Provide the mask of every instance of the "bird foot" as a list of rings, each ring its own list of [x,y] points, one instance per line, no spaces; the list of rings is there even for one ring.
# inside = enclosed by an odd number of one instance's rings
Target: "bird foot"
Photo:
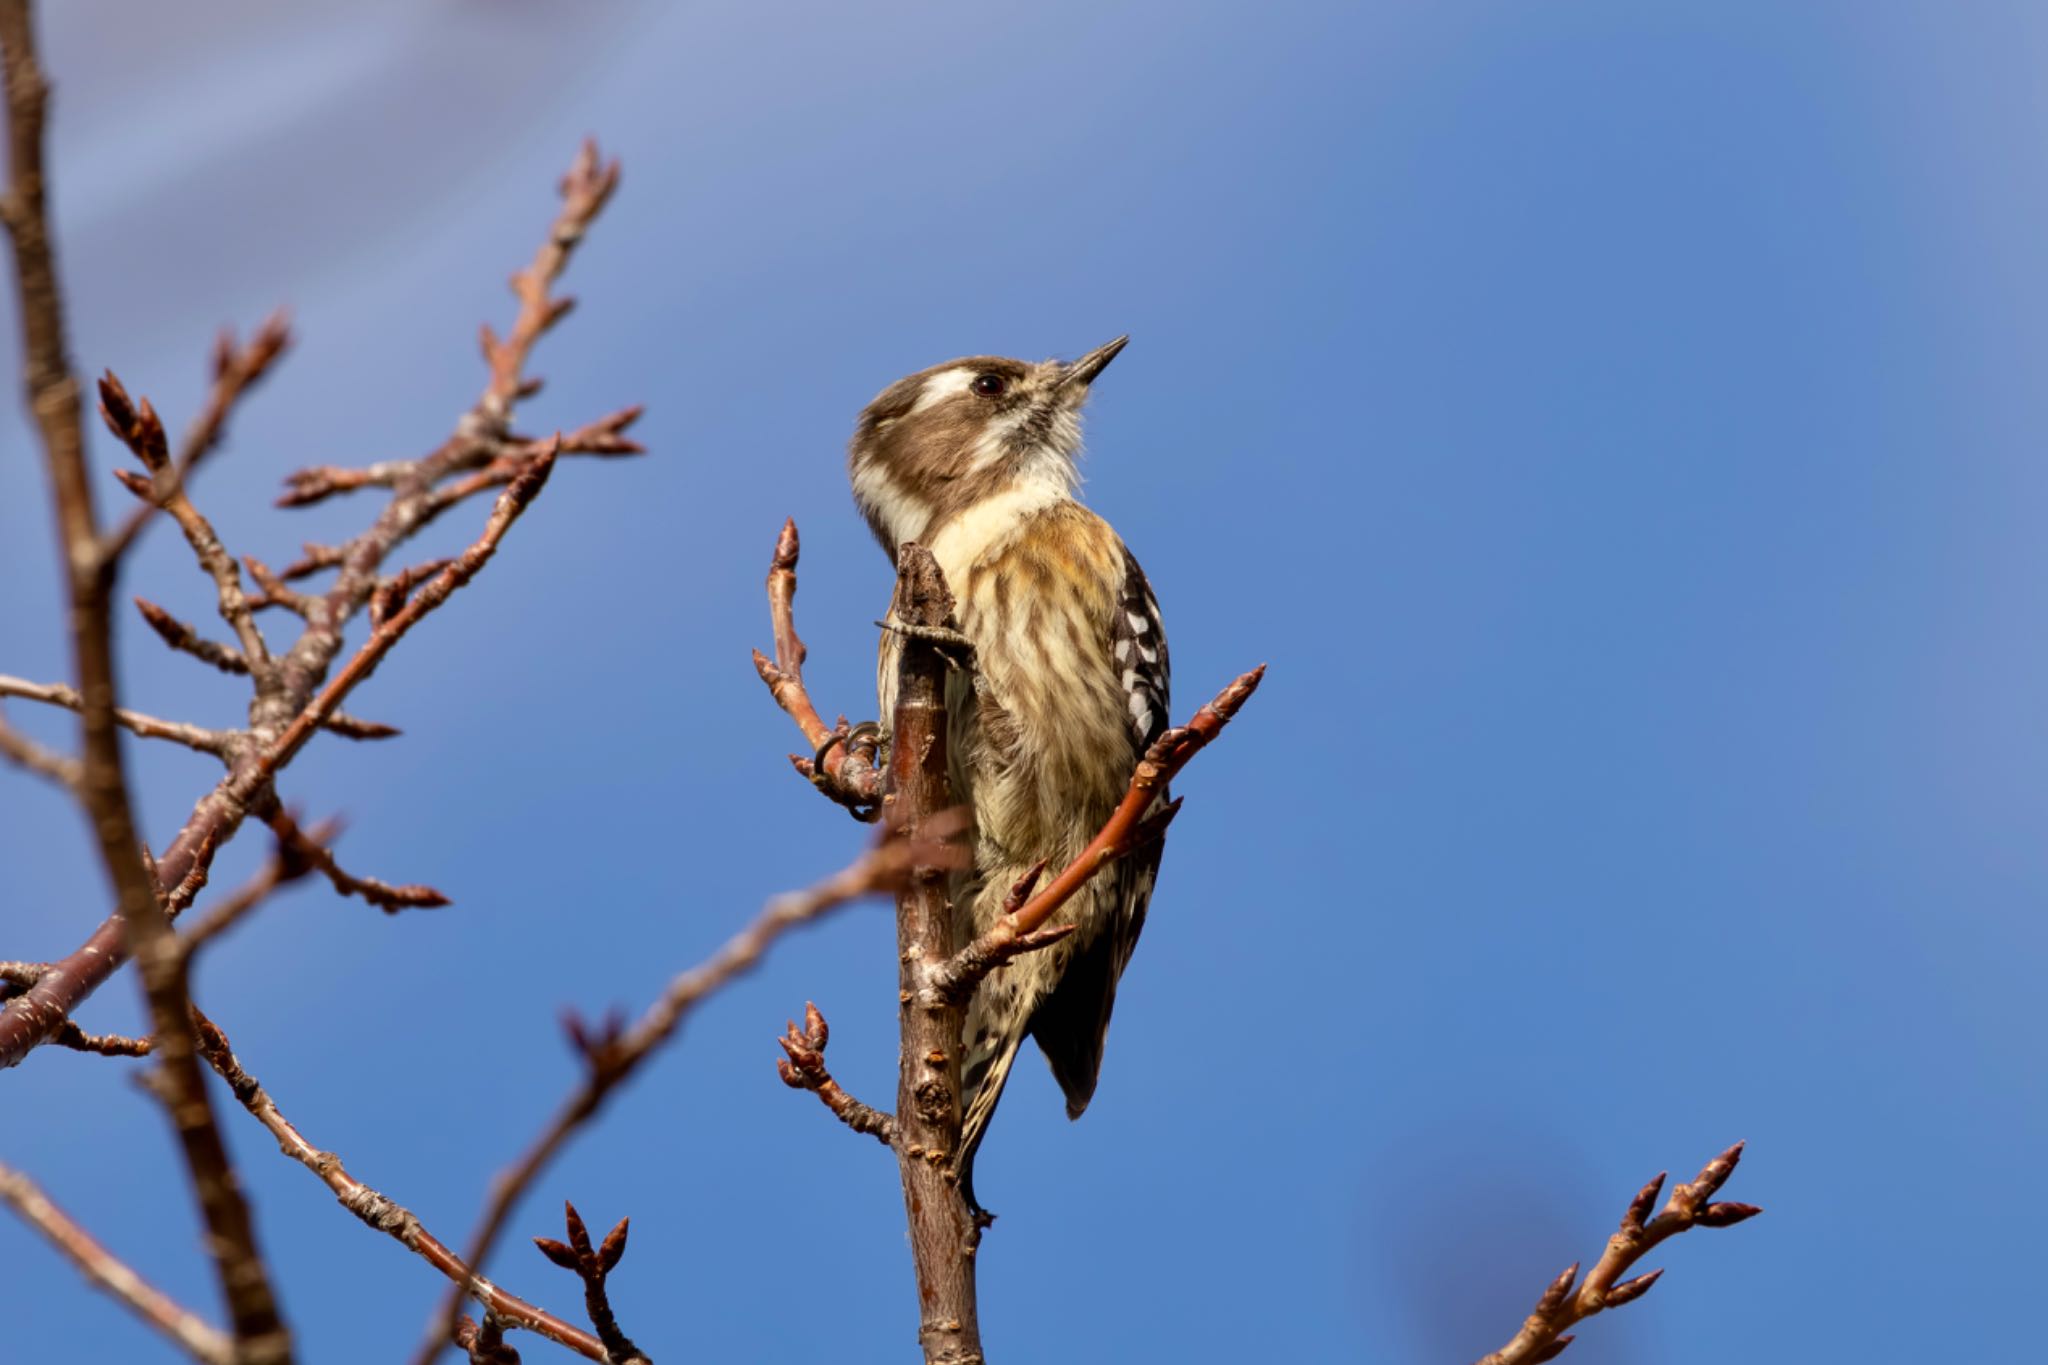
[[[932,646],[952,669],[958,670],[970,666],[948,653],[948,649],[959,650],[970,660],[976,649],[971,638],[956,629],[921,625],[905,622],[893,616],[875,623],[880,628],[908,639],[918,640]]]

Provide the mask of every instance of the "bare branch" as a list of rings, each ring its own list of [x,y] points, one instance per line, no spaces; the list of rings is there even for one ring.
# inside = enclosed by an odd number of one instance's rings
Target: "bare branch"
[[[147,624],[174,650],[181,651],[212,665],[223,673],[245,675],[250,671],[246,658],[233,648],[200,636],[193,626],[178,619],[159,605],[137,596],[134,603]]]
[[[916,866],[896,899],[899,974],[899,1080],[895,1113],[895,1143],[920,1307],[919,1341],[928,1365],[979,1365],[983,1358],[979,1333],[975,1258],[982,1224],[952,1168],[962,1135],[961,1042],[964,1031],[964,1002],[924,987],[928,971],[953,959],[958,944],[943,863]],[[946,702],[948,664],[933,641],[952,625],[953,600],[935,558],[920,545],[906,543],[897,550],[898,577],[889,619],[910,629],[900,650],[887,789],[889,823],[911,840],[927,840],[933,823],[953,807]]]
[[[262,690],[274,688],[275,680],[269,652],[242,587],[239,568],[211,525],[191,501],[165,449],[163,427],[147,399],[134,404],[117,378],[109,371],[99,383],[100,412],[108,427],[152,473],[152,500],[166,509],[183,531],[197,561],[215,582],[219,613],[236,635],[247,667]]]
[[[991,970],[1021,954],[1046,946],[1064,935],[1044,932],[1046,921],[1092,877],[1109,864],[1159,838],[1179,807],[1177,802],[1152,811],[1155,795],[1204,747],[1220,733],[1257,688],[1265,670],[1263,665],[1235,679],[1184,726],[1169,730],[1153,743],[1135,770],[1123,800],[1088,845],[1050,884],[1012,912],[1001,915],[991,927],[927,977],[927,988],[963,998]],[[1036,879],[1036,869],[1011,895],[1017,901]]]
[[[279,805],[265,817],[282,848],[326,876],[339,895],[356,895],[390,915],[406,909],[428,909],[450,905],[449,898],[433,887],[415,884],[395,886],[374,878],[356,877],[339,867],[329,847],[339,833],[339,822],[329,821],[310,834],[300,829],[289,812]]]
[[[304,876],[318,864],[307,853],[338,832],[338,823],[332,822],[317,827],[310,835],[294,830],[296,841],[280,838],[275,854],[254,877],[231,895],[211,907],[182,937],[182,950],[188,957],[231,928],[265,901],[278,888]]]
[[[614,1092],[665,1042],[699,1001],[754,967],[780,935],[864,895],[890,890],[920,862],[943,864],[949,851],[917,840],[889,839],[843,871],[804,891],[787,893],[772,900],[758,917],[704,962],[678,975],[630,1028],[619,1026],[591,1029],[571,1015],[566,1030],[586,1061],[586,1075],[528,1149],[493,1181],[488,1204],[469,1243],[465,1262],[480,1268],[502,1232],[510,1211],[571,1137],[596,1115]],[[450,1338],[460,1297],[452,1297],[436,1313],[432,1327],[415,1358],[417,1365],[431,1361]]]
[[[227,777],[197,801],[187,821],[159,858],[158,878],[172,912],[204,882],[211,859],[236,834],[248,812],[268,799],[270,781],[308,737],[306,712],[312,708],[318,727],[364,739],[393,733],[388,727],[348,717],[338,709],[338,692],[321,690],[344,644],[343,628],[370,601],[385,561],[448,504],[440,484],[491,463],[513,447],[504,435],[512,404],[536,390],[538,382],[520,377],[507,388],[495,367],[492,380],[452,437],[420,461],[366,530],[339,546],[307,546],[307,560],[286,571],[293,577],[331,566],[340,572],[322,595],[287,599],[306,619],[305,628],[292,648],[277,657],[281,689],[252,707],[252,743],[239,750]],[[17,1064],[128,958],[119,915],[107,920],[33,988],[0,1013],[0,1069]],[[587,144],[564,184],[566,198],[529,273],[553,280],[616,181],[616,167],[599,167]],[[516,325],[522,357],[560,310],[548,304]],[[359,656],[341,691],[366,676],[368,661]],[[390,648],[391,638],[375,640],[377,655]],[[523,466],[537,466],[537,456],[522,454]],[[153,496],[154,483],[143,480],[142,495]]]
[[[50,1043],[67,1049],[113,1057],[140,1057],[149,1055],[154,1048],[150,1039],[113,1034],[96,1035],[87,1033],[73,1021],[66,1019],[51,1036]]]
[[[77,760],[50,750],[12,728],[0,712],[0,756],[25,770],[42,775],[75,794],[82,779],[82,765]]]
[[[1696,1226],[1726,1227],[1753,1217],[1762,1210],[1749,1204],[1708,1202],[1734,1171],[1745,1145],[1739,1141],[1709,1162],[1694,1181],[1674,1187],[1662,1210],[1653,1219],[1649,1216],[1666,1177],[1663,1172],[1647,1183],[1631,1202],[1602,1256],[1575,1292],[1579,1266],[1575,1263],[1547,1287],[1523,1326],[1506,1346],[1482,1358],[1476,1365],[1530,1365],[1555,1358],[1574,1339],[1565,1332],[1583,1319],[1641,1297],[1663,1273],[1659,1269],[1623,1282],[1621,1276],[1660,1242]]]
[[[179,722],[167,721],[122,708],[111,711],[115,723],[142,738],[166,740],[202,752],[218,756],[224,753],[228,742],[228,733]],[[62,683],[39,684],[0,674],[0,697],[11,696],[61,707],[76,712],[83,712],[83,698],[77,689]]]
[[[376,630],[330,683],[297,714],[276,741],[259,757],[258,770],[264,777],[273,776],[336,711],[351,690],[372,674],[380,662],[410,629],[472,579],[493,556],[504,535],[544,487],[555,462],[551,451],[544,451],[500,495],[480,538],[430,581],[399,611]]]
[[[778,1074],[787,1086],[815,1093],[831,1113],[854,1131],[874,1136],[886,1147],[892,1147],[895,1140],[895,1120],[891,1115],[860,1102],[839,1086],[826,1069],[823,1054],[829,1039],[829,1026],[815,1004],[807,1002],[805,1027],[800,1031],[793,1021],[788,1023],[785,1034],[776,1040],[787,1056],[776,1060]]]
[[[564,1202],[567,1243],[547,1238],[534,1238],[535,1245],[551,1262],[578,1275],[584,1286],[586,1311],[605,1348],[608,1365],[652,1365],[648,1358],[619,1327],[608,1299],[606,1278],[622,1259],[626,1248],[630,1219],[622,1219],[605,1238],[601,1247],[594,1248],[584,1222],[572,1203]]]
[[[231,333],[224,329],[217,341],[213,361],[213,381],[206,404],[185,435],[176,458],[166,472],[169,479],[183,486],[200,461],[218,444],[234,405],[268,370],[290,344],[289,322],[282,310],[261,323],[245,345],[237,346]],[[157,510],[159,499],[153,496],[137,509],[104,542],[101,555],[110,561],[118,561]],[[162,492],[170,491],[168,479]]]
[[[881,808],[882,774],[876,765],[877,747],[872,737],[863,744],[842,718],[836,727],[826,726],[806,690],[801,673],[808,651],[795,629],[793,609],[800,544],[795,520],[789,519],[779,534],[767,581],[776,654],[772,662],[757,649],[752,655],[755,666],[778,706],[791,717],[813,751],[812,756],[791,755],[796,770],[826,795],[865,822],[877,819]]]
[[[0,1197],[98,1287],[112,1295],[191,1358],[207,1365],[235,1365],[234,1345],[223,1333],[160,1291],[108,1251],[57,1206],[26,1175],[0,1163]]]
[[[43,153],[47,85],[38,63],[29,0],[0,0],[0,52],[4,52],[9,177],[2,213],[14,251],[29,407],[35,416],[50,476],[68,572],[68,621],[80,700],[82,772],[78,790],[116,894],[122,937],[139,964],[154,1034],[156,1092],[177,1134],[208,1232],[207,1245],[230,1310],[236,1354],[241,1365],[291,1361],[292,1349],[257,1245],[252,1223],[217,1128],[191,1041],[185,965],[132,816],[118,728],[110,604],[116,564],[102,551],[87,471],[78,385],[65,349],[63,310],[49,235]],[[243,641],[252,667],[261,666],[260,644]],[[45,1032],[58,1021],[39,1017]]]
[[[203,1057],[228,1085],[236,1100],[270,1132],[286,1155],[303,1165],[331,1189],[342,1206],[368,1226],[393,1238],[458,1286],[468,1286],[471,1294],[498,1321],[537,1333],[592,1360],[606,1361],[605,1349],[598,1340],[569,1323],[470,1273],[465,1265],[409,1211],[351,1175],[336,1154],[314,1147],[281,1112],[269,1093],[240,1065],[225,1034],[209,1019],[194,1013]]]

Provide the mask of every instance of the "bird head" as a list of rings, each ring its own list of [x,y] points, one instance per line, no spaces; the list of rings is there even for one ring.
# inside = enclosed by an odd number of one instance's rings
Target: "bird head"
[[[849,448],[849,471],[857,504],[889,554],[905,541],[928,539],[935,529],[967,509],[1002,494],[1043,492],[1049,500],[1071,496],[1080,481],[1076,465],[1081,447],[1080,409],[1095,379],[1125,346],[1128,337],[1119,337],[1073,361],[1029,362],[985,355],[952,360],[908,376],[885,389],[863,410]]]

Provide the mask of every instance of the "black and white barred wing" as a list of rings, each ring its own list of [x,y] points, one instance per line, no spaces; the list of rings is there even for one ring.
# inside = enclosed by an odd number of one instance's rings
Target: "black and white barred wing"
[[[1131,727],[1134,766],[1170,724],[1170,664],[1168,648],[1157,600],[1141,567],[1126,548],[1125,573],[1117,620],[1112,625],[1112,651],[1119,670]],[[1163,840],[1117,863],[1119,885],[1116,962],[1118,975],[1128,962],[1144,922],[1163,849]],[[1145,814],[1147,818],[1162,810],[1170,798],[1162,787]]]
[[[1157,842],[1117,862],[1097,877],[1094,890],[1110,913],[1101,931],[1078,947],[1055,989],[1033,1017],[1032,1030],[1065,1094],[1069,1116],[1077,1118],[1089,1102],[1098,1077],[1118,983],[1142,930],[1164,848]],[[1133,768],[1169,724],[1170,686],[1168,651],[1157,602],[1139,564],[1125,550],[1125,573],[1110,641],[1126,701]],[[1148,816],[1162,809],[1169,799],[1162,788],[1148,809]]]

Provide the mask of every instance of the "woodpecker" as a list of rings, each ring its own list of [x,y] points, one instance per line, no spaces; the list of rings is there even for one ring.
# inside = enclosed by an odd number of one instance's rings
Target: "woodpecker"
[[[991,926],[1013,884],[1043,860],[1056,872],[1078,855],[1122,799],[1137,762],[1168,724],[1169,660],[1158,605],[1141,567],[1109,524],[1079,502],[1080,411],[1093,383],[1128,341],[1122,336],[1067,364],[981,356],[952,360],[887,387],[862,413],[848,451],[855,501],[892,562],[901,543],[915,541],[933,552],[955,599],[958,624],[972,646],[971,666],[948,675],[948,740],[954,790],[972,813],[973,859],[950,885],[956,934],[963,943]],[[1162,853],[1158,842],[1104,869],[1054,916],[1077,931],[1048,949],[1022,956],[984,980],[968,1007],[962,1047],[963,1138],[956,1169],[972,1204],[971,1164],[1026,1035],[1035,1038],[1065,1096],[1069,1118],[1079,1118],[1095,1090],[1117,986],[1141,931]],[[900,635],[884,632],[878,678],[883,724],[893,715]]]

